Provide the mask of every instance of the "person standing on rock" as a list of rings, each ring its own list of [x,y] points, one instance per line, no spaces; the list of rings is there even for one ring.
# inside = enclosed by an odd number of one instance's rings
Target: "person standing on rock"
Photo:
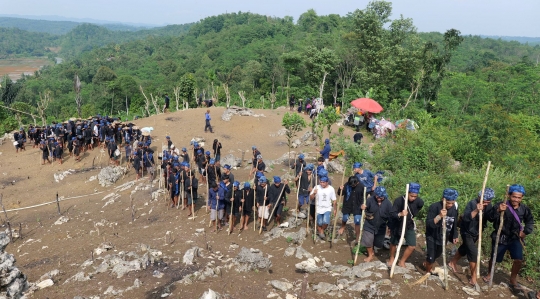
[[[212,127],[210,123],[211,119],[210,115],[210,111],[209,108],[205,114],[205,132],[207,132],[207,130],[210,130],[211,133],[213,133],[213,131]]]
[[[469,282],[471,286],[477,285],[476,266],[478,250],[475,243],[478,241],[479,230],[479,212],[484,210],[485,216],[492,208],[491,201],[495,196],[494,190],[490,188],[486,188],[484,191],[484,196],[482,204],[480,204],[480,199],[482,191],[479,191],[477,198],[469,201],[463,213],[460,228],[462,243],[452,259],[448,264],[449,268],[454,272],[457,272],[457,263],[463,256],[467,256],[471,275]],[[485,229],[488,221],[488,217],[483,217],[483,228]]]
[[[295,176],[298,176],[300,172],[301,169],[306,167],[306,163],[304,159],[305,158],[304,154],[300,154],[294,164],[294,165],[290,166],[292,167],[290,168],[295,170]]]
[[[416,246],[416,226],[414,217],[418,215],[424,204],[424,201],[418,196],[421,186],[416,183],[409,183],[408,206],[405,211],[405,196],[401,196],[395,199],[390,214],[390,218],[389,225],[391,233],[390,246],[390,257],[388,263],[389,267],[393,264],[394,258],[400,258],[395,256],[397,250],[397,246],[401,238],[401,229],[404,216],[406,220],[406,228],[404,237],[406,248],[401,259],[398,261],[398,266],[405,268],[405,264],[407,260],[414,251]]]
[[[492,251],[489,257],[493,257],[497,233],[500,223],[500,213],[504,212],[504,220],[497,250],[496,262],[501,263],[507,250],[508,250],[513,261],[510,276],[509,286],[514,291],[521,291],[525,289],[517,282],[517,276],[522,266],[524,249],[524,243],[526,236],[532,233],[534,228],[534,219],[530,208],[521,202],[525,194],[525,188],[521,185],[514,184],[510,186],[508,192],[509,200],[498,203],[486,214],[489,221],[493,221],[494,230],[492,234]],[[494,262],[490,258],[488,273],[491,273],[491,268]],[[489,274],[483,278],[487,283],[490,278]]]
[[[281,216],[283,208],[286,204],[286,194],[290,194],[290,190],[287,179],[282,182],[280,176],[273,176],[274,184],[269,186],[268,193],[268,197],[271,204],[272,210],[274,210],[275,220],[278,226],[281,224]]]
[[[338,231],[338,235],[342,235],[346,227],[350,214],[353,214],[354,220],[355,230],[357,238],[354,240],[357,240],[360,233],[361,210],[360,208],[363,202],[363,193],[365,186],[360,182],[356,176],[351,176],[346,184],[338,189],[338,195],[344,195],[343,201],[342,212],[342,223],[340,228]]]
[[[245,182],[242,191],[242,196],[240,208],[240,211],[243,217],[241,220],[241,230],[249,230],[248,224],[251,216],[255,207],[254,196],[254,191],[251,187],[249,182]]]
[[[320,179],[320,184],[316,186],[313,189],[310,194],[310,199],[315,201],[316,209],[316,220],[317,230],[319,238],[324,240],[326,237],[324,232],[330,222],[330,216],[333,209],[334,213],[334,218],[337,214],[336,203],[336,195],[335,191],[333,187],[329,185],[329,180],[327,176],[322,176]]]
[[[365,210],[365,219],[364,228],[362,234],[362,240],[360,245],[366,247],[368,253],[368,257],[364,259],[364,262],[371,262],[375,256],[374,247],[382,248],[386,232],[387,224],[393,204],[388,199],[388,195],[385,187],[379,186],[374,189],[374,196],[369,197],[367,200],[366,205],[362,204],[361,206],[361,210]]]
[[[258,210],[258,214],[259,218],[263,218],[263,225],[262,230],[267,232],[267,223],[269,216],[269,209],[271,205],[268,200],[267,187],[268,189],[267,180],[265,176],[261,176],[258,181],[256,192],[256,205]]]
[[[455,206],[455,202],[458,197],[458,192],[454,189],[448,188],[443,191],[441,201],[431,204],[428,210],[428,214],[426,220],[426,260],[424,264],[426,272],[430,273],[433,267],[435,260],[443,254],[443,233],[446,233],[446,240],[451,242],[456,245],[458,241],[458,231],[457,226],[458,212]],[[446,227],[442,227],[443,221],[442,222],[443,216],[445,219]],[[446,206],[443,205],[444,198],[446,201]]]
[[[306,204],[310,204],[309,201],[309,195],[316,181],[313,172],[314,167],[312,163],[307,164],[302,173],[300,173],[295,177],[296,184],[299,184],[298,200],[297,213],[301,210],[302,206]],[[310,217],[307,212],[305,209],[304,213],[306,217]]]
[[[324,165],[325,169],[328,167],[329,157],[331,150],[330,141],[329,139],[325,139],[325,144],[323,149],[319,151],[321,155],[324,159]]]
[[[375,188],[375,181],[377,180],[377,176],[373,174],[370,170],[364,169],[362,168],[363,164],[359,162],[355,162],[353,165],[353,171],[355,175],[358,179],[361,182],[368,188],[367,192],[372,196],[372,192]]]

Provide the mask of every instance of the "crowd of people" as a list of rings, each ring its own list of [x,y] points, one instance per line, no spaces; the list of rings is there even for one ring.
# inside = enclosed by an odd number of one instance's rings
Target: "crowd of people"
[[[211,224],[216,232],[225,227],[231,234],[238,223],[240,231],[247,230],[253,222],[258,223],[260,231],[266,231],[270,221],[274,219],[274,225],[280,225],[291,189],[288,180],[275,175],[270,179],[261,153],[257,146],[252,146],[251,170],[248,179],[242,183],[234,177],[231,165],[220,163],[222,145],[217,138],[212,144],[212,151],[206,150],[196,140],[190,143],[191,157],[186,147],[177,148],[168,135],[156,162],[150,133],[130,123],[126,124],[117,119],[97,115],[86,120],[74,119],[42,127],[30,126],[26,132],[23,128],[14,133],[16,151],[24,151],[27,141],[43,152],[43,163],[62,162],[66,143],[70,155],[78,161],[83,152],[101,147],[106,149],[112,164],[117,164],[120,156],[120,147],[124,146],[125,158],[135,170],[137,179],[142,178],[146,172],[152,181],[158,168],[169,198],[168,205],[187,209],[187,216],[193,216],[200,186],[205,186],[206,201],[204,205],[209,211]],[[420,196],[421,184],[410,182],[408,192],[391,202],[385,187],[376,185],[381,182],[381,173],[374,174],[357,161],[353,165],[353,173],[344,185],[334,187],[327,171],[328,155],[330,149],[329,140],[325,140],[325,146],[315,164],[306,163],[304,154],[300,154],[293,163],[295,185],[298,187],[296,207],[296,213],[303,213],[314,227],[318,238],[329,241],[327,229],[332,217],[337,217],[338,208],[342,213],[341,224],[337,236],[344,234],[352,214],[356,242],[368,250],[364,262],[373,261],[377,248],[388,247],[390,251],[389,266],[398,258],[398,265],[402,267],[416,249],[417,227],[417,218],[425,203]],[[505,201],[494,203],[495,193],[490,187],[470,201],[460,216],[456,203],[459,193],[454,188],[445,188],[439,200],[428,207],[425,221],[426,257],[422,265],[428,273],[432,270],[436,259],[442,256],[444,241],[457,244],[461,235],[461,245],[447,266],[455,272],[457,263],[465,255],[469,263],[471,276],[469,282],[472,286],[477,284],[476,269],[477,248],[476,243],[479,237],[479,212],[483,211],[483,227],[492,222],[494,229],[491,235],[493,252],[498,239],[496,262],[501,262],[508,251],[513,261],[509,285],[514,291],[523,289],[516,279],[522,264],[524,251],[524,238],[533,232],[534,221],[531,211],[522,201],[525,191],[524,187],[516,184],[509,187]],[[396,256],[396,248],[402,238],[406,243],[402,257]],[[497,235],[502,213],[504,219],[500,236]],[[487,282],[490,278],[489,272],[481,278]],[[340,208],[337,201],[339,195],[343,200]],[[209,127],[209,111],[205,122]],[[405,231],[400,230],[404,221]],[[362,221],[364,229],[360,231]]]

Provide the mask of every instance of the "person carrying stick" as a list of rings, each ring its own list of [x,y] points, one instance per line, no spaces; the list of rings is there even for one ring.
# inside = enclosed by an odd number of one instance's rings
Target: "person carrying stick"
[[[409,183],[409,191],[407,195],[408,201],[408,206],[405,210],[405,196],[401,196],[395,199],[390,214],[390,225],[389,225],[391,233],[390,246],[390,257],[387,264],[391,267],[396,257],[397,246],[401,238],[401,225],[403,222],[403,217],[406,217],[406,228],[404,236],[407,247],[404,252],[402,257],[399,261],[398,266],[405,268],[405,264],[407,260],[414,251],[416,246],[416,226],[413,218],[417,216],[424,205],[424,201],[418,196],[421,186],[417,183]]]
[[[189,173],[188,178],[185,183],[185,191],[187,195],[187,207],[189,212],[188,217],[192,216],[195,217],[194,212],[194,208],[196,203],[198,186],[198,181],[195,176],[195,173],[191,171],[190,165],[188,163],[185,167],[189,169]]]
[[[334,188],[329,184],[329,180],[327,176],[321,176],[320,179],[320,184],[316,186],[313,189],[310,194],[310,199],[315,201],[316,216],[315,214],[316,227],[319,238],[323,240],[326,238],[325,234],[325,230],[330,222],[330,216],[333,209],[334,217],[335,217],[337,213],[336,204],[336,194]]]
[[[269,217],[275,216],[275,220],[278,226],[281,224],[281,216],[283,208],[286,204],[286,194],[290,194],[290,189],[287,180],[281,181],[281,178],[278,176],[274,176],[273,179],[274,184],[269,187],[268,194],[268,198],[272,207],[273,207],[272,211],[272,215]]]
[[[478,250],[475,244],[478,240],[479,236],[479,211],[484,211],[484,213],[488,213],[492,208],[491,201],[495,196],[494,190],[490,188],[486,188],[484,192],[483,202],[480,205],[480,199],[482,191],[479,191],[477,198],[468,202],[463,213],[460,228],[462,243],[454,256],[447,266],[454,272],[456,272],[458,262],[463,256],[467,256],[471,273],[469,284],[474,287],[477,283],[477,278],[476,271]],[[486,216],[483,220],[483,227],[486,228],[488,220]]]
[[[295,179],[296,183],[299,187],[298,196],[297,213],[300,212],[303,205],[309,205],[309,195],[312,189],[315,184],[315,178],[313,172],[314,166],[310,162],[303,170],[303,171],[298,174]],[[304,209],[304,214],[308,217],[307,209]]]
[[[458,193],[455,189],[447,188],[443,192],[441,201],[433,203],[429,208],[426,220],[426,243],[427,247],[426,252],[426,260],[423,265],[427,273],[431,272],[435,260],[443,254],[447,254],[443,250],[445,240],[450,240],[453,244],[457,244],[458,240],[458,233],[457,226],[458,212],[455,206],[455,202],[458,197]],[[443,232],[447,236],[443,239]],[[442,226],[446,221],[446,227]]]
[[[366,247],[368,255],[368,257],[364,259],[364,262],[371,262],[375,255],[374,250],[374,246],[381,248],[383,247],[383,242],[386,234],[387,222],[389,218],[392,207],[392,203],[388,199],[388,195],[385,187],[379,186],[374,189],[374,196],[369,197],[366,204],[361,206],[361,208],[365,213],[365,220],[360,245]]]
[[[266,224],[267,226],[267,221],[269,217],[269,208],[267,200],[267,180],[265,176],[261,176],[258,180],[258,184],[256,187],[256,204],[258,211],[258,216],[261,220],[260,222],[261,226],[260,227],[260,231],[267,231]]]
[[[242,192],[239,187],[240,187],[240,182],[236,181],[234,181],[233,186],[233,191],[232,196],[229,200],[231,205],[229,216],[229,229],[228,234],[232,233],[234,229],[237,217],[239,217],[240,213],[240,205],[242,196]]]
[[[346,227],[350,214],[353,214],[355,227],[355,232],[357,237],[354,242],[356,242],[360,233],[361,207],[363,199],[363,191],[365,187],[363,183],[359,181],[357,177],[353,175],[349,177],[348,181],[345,185],[341,186],[338,190],[338,195],[344,195],[344,198],[342,208],[342,223],[340,228],[338,231],[338,235],[342,235]]]
[[[533,232],[534,224],[534,219],[530,208],[523,204],[522,200],[525,194],[525,188],[521,185],[514,184],[509,187],[508,192],[509,200],[497,203],[490,211],[485,214],[489,221],[493,221],[493,226],[495,229],[491,236],[492,238],[492,249],[491,258],[489,264],[490,268],[487,276],[483,277],[484,282],[490,281],[492,271],[491,270],[494,265],[493,260],[495,244],[497,237],[497,231],[501,221],[499,215],[503,213],[503,224],[496,253],[496,262],[501,263],[507,250],[510,252],[510,256],[513,261],[510,277],[509,285],[512,291],[521,291],[525,289],[517,282],[517,276],[522,266],[523,261],[524,243],[526,236]]]
[[[240,211],[242,216],[243,216],[241,220],[241,231],[243,230],[247,230],[249,229],[248,225],[250,217],[254,210],[254,192],[249,182],[245,182],[242,191],[242,195]]]

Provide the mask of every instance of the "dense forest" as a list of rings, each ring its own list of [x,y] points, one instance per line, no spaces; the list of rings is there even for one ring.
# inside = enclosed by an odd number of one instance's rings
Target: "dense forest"
[[[37,114],[37,103],[47,97],[52,100],[45,111],[47,122],[77,116],[73,83],[75,75],[81,79],[82,117],[98,113],[131,118],[155,113],[154,107],[146,108],[144,95],[162,102],[165,94],[180,103],[187,100],[193,107],[196,95],[217,99],[220,106],[230,97],[231,104],[241,104],[239,93],[245,95],[248,107],[269,108],[284,105],[291,94],[301,98],[321,96],[326,104],[341,102],[346,110],[350,100],[368,95],[381,103],[386,108],[381,116],[395,120],[406,118],[415,119],[420,126],[419,132],[398,131],[390,138],[378,141],[372,148],[351,146],[347,136],[333,136],[333,148],[344,148],[351,159],[368,161],[373,170],[385,170],[390,176],[384,183],[395,196],[408,181],[419,181],[423,186],[423,193],[428,203],[440,199],[440,191],[449,185],[460,190],[460,207],[480,189],[485,165],[489,159],[495,166],[489,182],[501,199],[506,184],[521,183],[527,188],[527,199],[540,196],[540,65],[540,47],[477,36],[462,36],[458,30],[450,29],[444,33],[418,33],[411,18],[392,18],[390,2],[376,1],[345,16],[319,15],[313,10],[306,11],[295,23],[292,17],[277,18],[242,12],[212,16],[190,25],[131,32],[114,32],[95,25],[82,25],[54,41],[70,55],[64,63],[45,68],[33,76],[14,82],[4,79],[0,91],[3,106]],[[32,119],[23,114],[0,108],[0,132],[8,131]],[[535,268],[538,262],[529,260],[522,274],[533,279],[540,277]],[[527,200],[536,217],[540,217],[540,204]],[[533,237],[528,241],[532,249],[540,244],[540,237]]]

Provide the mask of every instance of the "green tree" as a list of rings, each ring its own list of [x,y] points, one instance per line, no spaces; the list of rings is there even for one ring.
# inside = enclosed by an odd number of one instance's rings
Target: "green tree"
[[[326,127],[328,134],[328,138],[332,137],[331,136],[332,125],[336,123],[340,118],[340,115],[337,114],[335,108],[332,106],[327,106],[319,113],[318,118],[319,116]]]
[[[330,49],[326,48],[318,49],[315,47],[311,46],[306,49],[306,51],[304,54],[304,61],[305,65],[308,70],[310,80],[314,86],[317,86],[319,90],[319,97],[323,99],[323,92],[325,83],[327,77],[334,69],[338,63],[338,59],[334,51]]]
[[[286,130],[286,135],[289,152],[289,169],[290,167],[290,154],[292,146],[293,141],[296,136],[300,131],[306,127],[306,123],[303,117],[296,113],[291,113],[287,112],[283,117],[282,121],[282,125]]]

